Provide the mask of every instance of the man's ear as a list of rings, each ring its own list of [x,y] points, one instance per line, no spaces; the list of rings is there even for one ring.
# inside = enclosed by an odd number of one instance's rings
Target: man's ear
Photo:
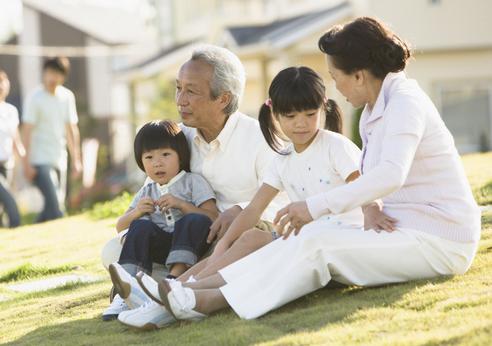
[[[232,100],[232,96],[230,92],[225,92],[221,94],[218,99],[219,99],[219,103],[221,104],[221,108],[224,109],[229,105]]]

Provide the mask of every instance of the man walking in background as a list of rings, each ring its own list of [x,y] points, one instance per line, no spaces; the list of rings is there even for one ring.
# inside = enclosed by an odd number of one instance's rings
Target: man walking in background
[[[24,162],[24,172],[27,179],[33,182],[43,195],[44,203],[42,211],[38,217],[37,222],[52,220],[63,216],[63,206],[59,205],[64,202],[66,183],[67,157],[66,149],[67,145],[71,156],[72,172],[76,177],[80,175],[82,168],[80,152],[80,139],[79,130],[77,125],[78,121],[74,94],[63,85],[69,72],[69,60],[60,56],[45,61],[43,66],[42,85],[32,92],[25,104],[23,115],[22,135],[26,151]]]

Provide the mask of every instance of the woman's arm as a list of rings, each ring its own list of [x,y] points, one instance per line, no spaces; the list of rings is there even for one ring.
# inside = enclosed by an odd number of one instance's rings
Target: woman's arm
[[[314,219],[324,214],[333,213],[341,213],[386,196],[400,189],[406,179],[425,129],[425,114],[420,108],[416,100],[400,100],[396,107],[388,106],[384,116],[385,133],[381,134],[382,138],[372,138],[372,141],[381,141],[381,153],[379,157],[379,164],[349,184],[335,188],[328,192],[310,197],[306,201],[309,212]]]

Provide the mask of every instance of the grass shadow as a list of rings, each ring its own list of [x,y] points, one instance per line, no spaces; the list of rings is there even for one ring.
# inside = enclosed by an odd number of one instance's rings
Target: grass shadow
[[[102,322],[98,315],[92,318],[75,320],[68,322],[40,327],[6,345],[65,345],[68,341],[72,345],[104,345],[122,343],[127,345],[140,344],[160,345],[167,344],[190,345],[245,345],[261,342],[272,342],[289,335],[306,332],[314,332],[332,324],[350,322],[354,314],[367,309],[396,306],[402,296],[430,283],[435,285],[450,279],[448,277],[373,288],[339,287],[327,287],[299,299],[259,319],[250,321],[241,320],[230,310],[221,312],[199,323],[181,322],[154,332],[139,332],[124,326],[117,322]],[[406,308],[417,310],[426,307],[417,304]],[[68,310],[72,306],[64,305]],[[74,308],[81,305],[74,303]]]

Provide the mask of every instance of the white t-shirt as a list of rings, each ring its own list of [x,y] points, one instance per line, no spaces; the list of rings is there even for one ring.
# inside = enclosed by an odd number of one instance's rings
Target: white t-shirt
[[[24,107],[23,122],[34,125],[32,132],[29,161],[34,165],[50,165],[61,168],[65,168],[67,159],[66,146],[66,133],[65,126],[68,124],[76,124],[78,121],[74,94],[68,89],[62,86],[57,87],[54,95],[50,94],[45,88],[41,86],[34,91],[28,98]]]
[[[340,134],[320,129],[312,143],[301,154],[295,151],[291,143],[286,150],[290,154],[284,155],[277,154],[272,161],[265,175],[263,182],[281,191],[286,191],[289,198],[292,202],[305,200],[309,197],[328,191],[336,187],[346,184],[346,180],[351,173],[358,170],[361,157],[361,153],[357,146],[347,138]],[[327,217],[335,221],[350,224],[362,225],[363,217],[360,207],[344,213]]]
[[[19,124],[19,116],[16,107],[6,102],[0,102],[0,163],[8,162],[13,156],[13,141],[17,128]]]

